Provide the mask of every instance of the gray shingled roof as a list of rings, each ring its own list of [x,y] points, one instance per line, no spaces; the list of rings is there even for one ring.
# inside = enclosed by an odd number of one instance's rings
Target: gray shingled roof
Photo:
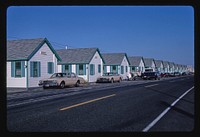
[[[174,63],[173,62],[169,62],[169,66],[171,69],[174,65]]]
[[[167,61],[163,61],[163,66],[166,68],[169,64],[169,62]]]
[[[178,68],[178,64],[174,64],[174,67],[177,68]]]
[[[126,57],[126,53],[103,53],[102,56],[105,62],[104,66],[105,65],[121,65],[122,62],[124,58],[125,55]]]
[[[7,43],[7,60],[18,60],[22,59],[27,60],[29,57],[40,44],[40,43],[44,41],[44,38],[39,38],[35,39],[28,39],[12,40],[8,40]]]
[[[35,39],[28,39],[12,40],[8,40],[7,43],[7,61],[20,60],[27,60],[31,59],[34,54],[46,43],[47,45],[53,53],[54,53],[58,60],[59,61],[61,60],[57,53],[56,52],[47,39],[48,38],[37,38]]]
[[[130,66],[139,66],[140,63],[142,59],[143,61],[143,57],[141,56],[129,56],[128,58],[130,62]]]
[[[98,52],[98,48],[78,48],[74,49],[62,49],[56,50],[56,51],[61,58],[62,60],[63,61],[57,64],[74,64],[85,63],[89,63],[96,52],[97,50]]]
[[[151,67],[152,66],[152,62],[155,60],[152,58],[143,58],[145,66],[146,67]]]
[[[163,60],[154,60],[156,65],[156,67],[161,67],[162,61]]]

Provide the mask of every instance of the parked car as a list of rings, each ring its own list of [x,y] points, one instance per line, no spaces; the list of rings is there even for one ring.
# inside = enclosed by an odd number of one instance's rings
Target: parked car
[[[112,73],[104,73],[103,76],[98,77],[96,82],[98,83],[103,82],[112,82],[110,83],[117,82],[121,82],[122,80],[122,76],[118,74]]]
[[[153,79],[158,80],[156,79],[160,80],[161,76],[159,72],[145,72],[143,73],[142,74],[142,79]]]
[[[66,86],[70,86],[72,85],[79,86],[79,84],[87,83],[86,82],[83,78],[79,77],[74,73],[54,73],[50,78],[46,79],[40,80],[38,85],[41,86],[43,86],[44,89],[50,87],[55,87],[53,86],[63,88]]]
[[[182,76],[184,76],[188,74],[186,72],[182,72]]]
[[[181,76],[181,73],[179,72],[174,72],[174,76]]]
[[[132,80],[136,80],[136,77],[138,77],[137,73],[130,72],[128,76],[127,75],[127,80],[132,81]]]
[[[169,73],[169,77],[175,77],[175,75],[172,71],[172,73]]]
[[[170,73],[161,73],[160,76],[163,77],[170,77]]]

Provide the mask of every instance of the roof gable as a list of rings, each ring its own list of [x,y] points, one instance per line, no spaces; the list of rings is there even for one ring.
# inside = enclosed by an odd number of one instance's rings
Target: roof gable
[[[143,57],[141,56],[129,56],[128,58],[130,62],[130,66],[139,66],[141,61],[144,62],[143,59]]]
[[[124,58],[124,55],[126,57],[129,64],[130,64],[127,56],[126,53],[103,53],[102,56],[105,62],[105,65],[121,65],[122,62]]]
[[[169,66],[169,62],[167,61],[163,61],[163,67],[167,68]]]
[[[30,60],[39,49],[46,43],[53,53],[54,53],[58,60],[62,60],[60,58],[53,48],[49,42],[46,38],[38,38],[36,39],[29,39],[13,40],[8,40],[7,43],[7,59],[8,61],[15,60]]]
[[[156,65],[156,67],[161,67],[162,61],[160,60],[154,60]]]
[[[154,63],[155,65],[154,60],[153,58],[143,58],[145,66],[146,67],[152,67],[152,63]]]
[[[74,49],[60,49],[55,51],[58,53],[62,60],[63,61],[57,64],[81,64],[81,63],[85,64],[89,64],[91,60],[97,51],[101,57],[101,55],[98,49],[99,48],[78,48]]]
[[[174,63],[173,62],[169,62],[169,66],[170,68],[174,67]]]

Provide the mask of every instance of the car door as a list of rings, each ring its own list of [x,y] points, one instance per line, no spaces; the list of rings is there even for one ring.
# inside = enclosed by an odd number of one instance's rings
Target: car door
[[[75,85],[78,80],[78,78],[75,73],[71,73],[71,80],[73,85]]]
[[[69,73],[67,73],[65,77],[65,85],[69,86],[70,84],[71,86],[71,74]]]

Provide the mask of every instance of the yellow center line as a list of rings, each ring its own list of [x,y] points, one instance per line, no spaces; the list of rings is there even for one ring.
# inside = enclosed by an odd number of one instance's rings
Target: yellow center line
[[[112,94],[110,95],[98,98],[84,102],[80,103],[70,106],[60,109],[60,111],[66,110],[72,108],[86,104],[100,100],[111,97],[116,95],[117,94]]]

